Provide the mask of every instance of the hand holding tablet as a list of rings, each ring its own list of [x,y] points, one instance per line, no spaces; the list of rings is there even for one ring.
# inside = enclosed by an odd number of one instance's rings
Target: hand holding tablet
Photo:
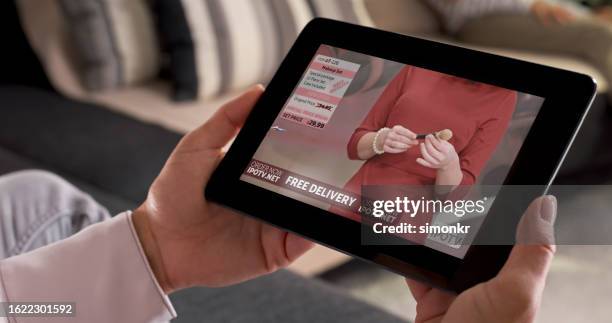
[[[256,86],[239,97],[226,104],[203,125],[185,136],[174,150],[163,169],[150,188],[147,200],[134,212],[133,221],[148,259],[160,285],[166,293],[194,286],[214,287],[235,284],[276,270],[287,265],[310,248],[312,243],[298,236],[249,217],[245,217],[202,198],[202,184],[206,185],[211,174],[223,155],[222,149],[234,137],[263,91],[262,86]]]
[[[521,213],[532,200],[546,192],[594,97],[595,83],[588,76],[439,43],[324,19],[316,19],[306,27],[258,102],[226,156],[212,175],[205,192],[208,199],[286,230],[442,289],[462,291],[493,277],[500,271],[510,252]],[[465,196],[475,196],[486,205],[485,213],[450,219],[443,212],[422,210],[414,217],[393,213],[380,217],[372,216],[370,203],[374,193],[381,193],[390,199],[408,197],[421,206],[443,202],[453,207],[470,205]],[[438,223],[452,225],[479,220],[470,236],[447,236],[417,230]],[[377,236],[371,226],[382,221],[389,227],[404,225],[416,228],[415,234]],[[477,196],[477,188],[491,170],[496,170],[500,188],[491,196]],[[369,88],[362,83],[371,73],[371,60],[382,61],[383,72]],[[508,190],[514,185],[529,185],[517,201]],[[407,149],[420,139],[418,134],[428,134],[418,149]],[[438,191],[450,185],[450,194],[440,201]],[[389,143],[380,129],[394,129],[398,124],[403,127],[389,132]],[[385,147],[391,152],[377,155],[372,150]],[[385,142],[385,146],[372,147],[375,141]],[[359,152],[369,151],[369,159]],[[558,134],[551,140],[546,133]]]
[[[308,249],[312,244],[304,239],[201,199],[199,185],[209,186],[207,179],[222,155],[222,148],[242,125],[255,100],[261,95],[262,88],[257,87],[225,105],[204,125],[188,134],[176,148],[153,185],[146,202],[134,212],[133,222],[154,274],[165,292],[196,286],[224,286],[271,272],[286,265]],[[410,279],[406,280],[418,304],[417,322],[433,316],[450,321],[489,322],[502,319],[508,321],[525,321],[534,316],[551,259],[554,252],[553,225],[556,214],[555,198],[546,197],[534,201],[522,218],[517,235],[520,240],[538,241],[539,246],[517,245],[498,276],[487,282],[469,289],[457,296],[431,287],[423,283]]]

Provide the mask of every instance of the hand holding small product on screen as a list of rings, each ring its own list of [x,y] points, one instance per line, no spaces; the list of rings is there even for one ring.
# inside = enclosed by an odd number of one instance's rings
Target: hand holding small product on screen
[[[453,145],[449,142],[445,140],[442,140],[430,134],[426,136],[424,142],[420,143],[420,149],[422,157],[417,158],[417,163],[425,167],[436,169],[445,169],[454,164],[459,164],[459,157]]]
[[[454,146],[448,141],[439,139],[435,136],[430,134],[425,138],[424,142],[420,144],[421,157],[417,158],[416,162],[422,166],[437,170],[435,182],[436,186],[436,191],[441,194],[447,193],[461,183],[463,179],[463,173],[461,167],[459,156]]]
[[[397,125],[391,128],[383,128],[377,133],[373,144],[377,146],[375,152],[377,153],[382,150],[385,153],[394,153],[392,154],[402,153],[414,146],[418,145],[417,135],[410,130],[400,125]]]

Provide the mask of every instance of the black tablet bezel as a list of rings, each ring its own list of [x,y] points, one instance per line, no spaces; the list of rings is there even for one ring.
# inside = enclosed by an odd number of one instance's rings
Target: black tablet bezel
[[[212,176],[205,190],[206,198],[338,250],[384,266],[396,272],[423,280],[438,287],[450,290],[461,291],[496,274],[504,263],[512,246],[507,245],[487,246],[473,245],[462,260],[423,246],[361,246],[360,224],[353,221],[240,180],[242,174],[320,46],[324,44],[394,61],[523,92],[545,98],[544,103],[503,185],[532,185],[534,189],[524,195],[527,201],[543,193],[551,182],[595,95],[596,85],[589,76],[445,44],[331,20],[319,18],[312,21],[306,26],[253,110],[231,148]],[[503,207],[503,188],[480,231],[484,232],[499,224],[493,221],[496,209]],[[522,211],[517,211],[515,216],[505,219],[505,224],[515,228]],[[524,210],[527,205],[512,203],[515,210]]]

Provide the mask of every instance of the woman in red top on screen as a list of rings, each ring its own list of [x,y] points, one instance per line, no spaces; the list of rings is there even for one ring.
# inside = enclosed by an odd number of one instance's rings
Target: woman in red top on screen
[[[461,185],[473,184],[507,130],[517,102],[517,92],[412,66],[407,66],[391,81],[362,123],[354,132],[348,143],[348,155],[351,160],[367,160],[344,188],[360,195],[362,185],[433,185],[437,188],[451,189]],[[417,134],[430,134],[445,129],[450,129],[454,135],[448,142],[429,135],[424,139],[418,139]]]

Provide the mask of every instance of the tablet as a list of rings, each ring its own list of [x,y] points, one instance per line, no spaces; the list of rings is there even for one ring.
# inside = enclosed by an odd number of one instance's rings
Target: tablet
[[[459,292],[496,275],[511,250],[517,224],[529,201],[547,191],[596,93],[596,85],[593,79],[585,75],[417,38],[326,19],[315,19],[304,29],[248,118],[244,126],[205,188],[207,199],[338,250],[440,288]],[[472,229],[468,239],[461,235],[466,227]],[[419,208],[430,203],[434,210]],[[475,217],[465,216],[465,212],[478,213]],[[433,224],[444,222],[446,227]]]

